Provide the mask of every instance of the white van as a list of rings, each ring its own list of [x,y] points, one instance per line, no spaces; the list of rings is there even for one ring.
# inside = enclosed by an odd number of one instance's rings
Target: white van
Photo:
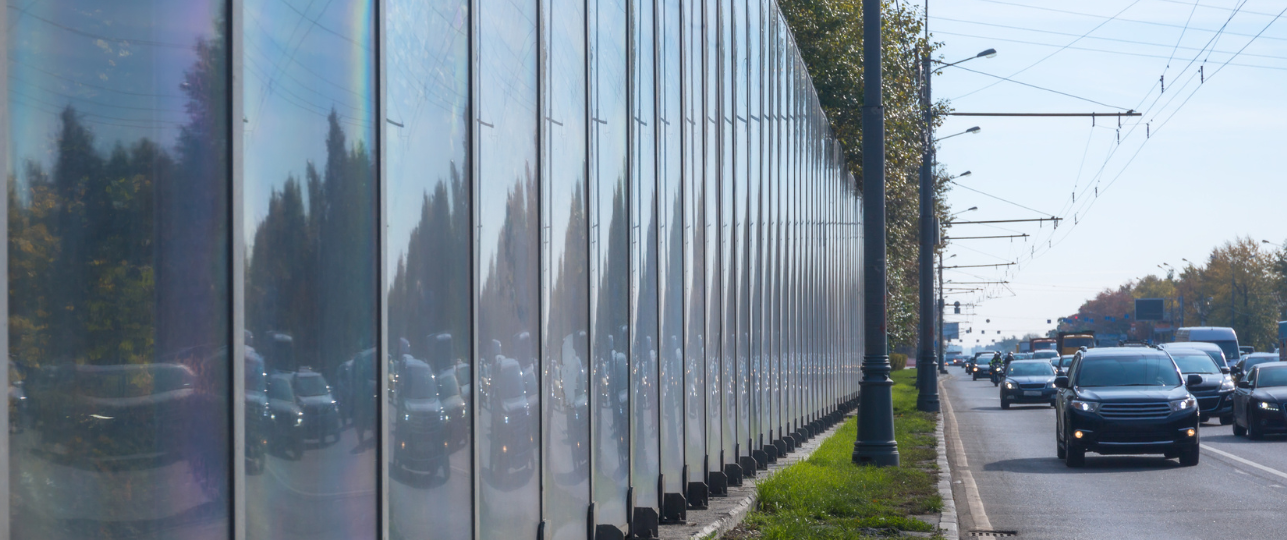
[[[1235,331],[1229,327],[1183,327],[1176,330],[1175,337],[1175,342],[1206,342],[1218,345],[1224,352],[1229,364],[1235,363],[1240,357],[1239,345]]]

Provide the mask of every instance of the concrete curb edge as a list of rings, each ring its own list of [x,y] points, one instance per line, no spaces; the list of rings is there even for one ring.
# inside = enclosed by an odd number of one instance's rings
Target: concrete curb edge
[[[951,468],[949,463],[944,430],[945,416],[939,412],[935,432],[937,440],[936,452],[937,456],[936,460],[938,469],[938,491],[942,501],[942,508],[939,526],[939,530],[946,539],[960,539],[958,515],[953,497],[951,481]],[[948,399],[944,393],[943,378],[939,378],[939,399]]]

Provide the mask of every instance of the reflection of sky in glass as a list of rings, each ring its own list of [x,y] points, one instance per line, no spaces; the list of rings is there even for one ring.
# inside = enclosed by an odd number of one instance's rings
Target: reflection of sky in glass
[[[264,219],[272,189],[279,189],[288,176],[304,178],[304,165],[310,161],[320,168],[326,161],[325,135],[328,129],[327,116],[334,110],[351,146],[364,143],[370,150],[374,110],[369,101],[373,92],[372,9],[368,2],[353,0],[316,4],[293,0],[258,0],[247,2],[244,9],[243,90],[243,127],[248,151],[244,160],[246,191],[244,213],[247,249],[253,248],[254,225]]]
[[[6,31],[9,44],[8,74],[11,132],[11,172],[20,171],[25,160],[35,160],[49,170],[55,151],[53,138],[58,125],[57,114],[69,104],[83,115],[83,122],[93,130],[101,151],[120,141],[129,143],[143,136],[171,148],[180,127],[187,119],[186,98],[180,87],[185,71],[197,60],[193,49],[198,38],[212,38],[217,13],[212,2],[129,2],[112,5],[108,11],[92,0],[10,0]]]

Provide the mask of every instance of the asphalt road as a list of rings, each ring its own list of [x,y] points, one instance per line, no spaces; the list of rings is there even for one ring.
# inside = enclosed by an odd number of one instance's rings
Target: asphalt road
[[[1287,439],[1278,438],[1256,441],[1233,437],[1230,426],[1203,424],[1199,431],[1203,446],[1199,466],[1187,468],[1158,456],[1103,456],[1089,453],[1085,469],[1071,469],[1055,457],[1054,410],[1047,406],[1014,406],[1009,410],[1000,410],[998,390],[988,380],[970,381],[961,368],[953,366],[942,380],[946,438],[953,472],[953,494],[960,517],[962,538],[973,538],[971,530],[1017,531],[1017,538],[1121,538],[1140,539],[1283,538],[1287,534]]]

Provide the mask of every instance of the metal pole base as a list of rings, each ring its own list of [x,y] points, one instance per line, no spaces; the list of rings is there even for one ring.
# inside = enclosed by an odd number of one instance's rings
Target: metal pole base
[[[889,367],[887,356],[864,358],[864,368],[864,378],[860,383],[861,390],[858,414],[858,437],[855,443],[852,459],[856,465],[899,466],[900,460],[894,435],[894,426],[892,406],[892,391],[893,381],[888,377]]]

